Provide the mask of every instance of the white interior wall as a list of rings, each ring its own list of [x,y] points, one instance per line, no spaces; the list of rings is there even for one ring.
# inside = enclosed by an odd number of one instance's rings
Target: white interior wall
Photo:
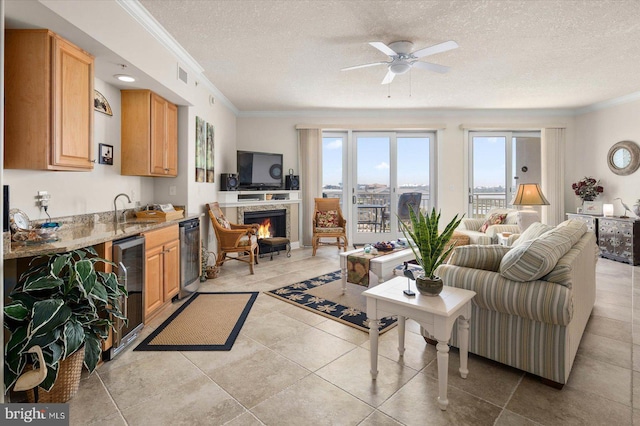
[[[291,168],[298,174],[297,157],[298,153],[296,124],[317,124],[321,127],[329,125],[336,125],[378,128],[385,126],[392,128],[402,128],[402,126],[419,125],[430,127],[443,124],[447,127],[439,133],[443,136],[438,142],[438,205],[444,217],[453,217],[456,213],[465,212],[467,204],[467,186],[465,165],[464,132],[459,125],[471,123],[479,128],[486,128],[498,125],[506,129],[529,128],[560,125],[567,128],[567,138],[572,139],[574,132],[574,121],[572,116],[554,111],[543,112],[541,111],[515,111],[409,112],[402,113],[383,111],[377,113],[365,112],[359,114],[352,112],[343,115],[315,114],[311,113],[286,116],[280,115],[266,116],[252,116],[248,114],[238,117],[237,149],[267,151],[283,153],[284,170]]]
[[[622,215],[625,211],[619,201],[614,201],[618,196],[631,207],[640,197],[640,169],[631,175],[620,176],[613,173],[609,168],[607,162],[608,151],[616,143],[622,140],[631,140],[640,145],[640,100],[634,101],[580,114],[576,118],[576,136],[567,147],[567,156],[566,179],[568,187],[565,197],[565,203],[569,212],[575,212],[577,207],[581,205],[581,200],[573,192],[570,187],[571,183],[576,182],[587,175],[600,180],[600,184],[604,187],[604,193],[596,200],[614,204],[614,215]]]

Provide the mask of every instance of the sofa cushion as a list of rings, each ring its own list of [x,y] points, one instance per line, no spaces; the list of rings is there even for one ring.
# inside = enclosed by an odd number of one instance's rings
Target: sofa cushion
[[[572,279],[573,275],[572,271],[575,260],[586,247],[589,243],[589,238],[584,234],[580,239],[558,262],[551,272],[540,279],[542,280],[559,284],[571,289],[573,284]],[[594,235],[590,237],[595,240],[595,236]]]
[[[528,227],[518,238],[512,245],[513,248],[525,242],[539,237],[554,228],[552,226],[540,223],[541,222],[535,222]]]
[[[561,257],[565,255],[586,231],[586,226],[583,222],[571,221],[576,223],[570,223],[555,228],[545,233],[538,238],[523,242],[509,251],[503,258],[499,269],[501,276],[514,281],[531,281],[539,279],[552,271]],[[580,228],[577,224],[583,224]]]
[[[507,216],[507,214],[505,213],[492,213],[486,220],[481,227],[479,231],[482,232],[486,232],[487,228],[492,225],[495,225],[504,223]]]
[[[468,245],[455,248],[447,264],[470,268],[487,270],[497,272],[502,258],[508,252],[510,248],[499,245]]]

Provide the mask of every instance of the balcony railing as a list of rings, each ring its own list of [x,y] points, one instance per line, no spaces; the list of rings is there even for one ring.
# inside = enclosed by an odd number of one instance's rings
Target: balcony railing
[[[490,209],[494,208],[506,208],[507,206],[505,193],[476,193],[471,196],[472,200],[472,210],[474,218],[484,218]]]
[[[362,208],[358,209],[358,232],[374,232],[382,230],[389,231],[388,219],[390,200],[390,194],[386,192],[373,193],[359,190],[356,194],[356,201],[358,205],[373,205],[386,206],[386,210],[378,209],[377,212],[378,216],[376,219],[376,209],[372,208]],[[506,194],[504,193],[479,193],[473,194],[471,198],[472,206],[472,218],[483,218],[492,208],[505,208],[508,206],[506,200]],[[324,190],[323,194],[327,197],[340,199],[342,205],[342,190],[337,189],[335,190]],[[423,192],[420,208],[423,212],[427,210],[429,203],[429,193]]]

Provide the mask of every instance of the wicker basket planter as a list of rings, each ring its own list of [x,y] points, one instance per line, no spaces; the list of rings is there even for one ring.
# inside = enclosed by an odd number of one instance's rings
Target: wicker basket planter
[[[27,395],[27,399],[29,403],[64,403],[70,400],[78,391],[83,364],[85,350],[84,346],[61,362],[60,365],[57,378],[54,385],[49,392],[39,387],[37,389],[37,402],[34,389],[26,391]]]

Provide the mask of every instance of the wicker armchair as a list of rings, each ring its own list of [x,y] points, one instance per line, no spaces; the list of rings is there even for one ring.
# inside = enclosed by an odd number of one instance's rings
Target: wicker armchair
[[[221,267],[225,261],[230,259],[242,261],[248,263],[250,268],[250,273],[254,275],[254,263],[258,265],[258,254],[259,248],[256,235],[259,225],[255,224],[243,225],[231,223],[226,219],[217,202],[207,204],[208,212],[218,242],[217,247],[217,253],[216,266]],[[236,253],[236,256],[229,256],[230,253]]]
[[[346,234],[346,221],[342,214],[338,198],[315,198],[315,207],[313,217],[313,235],[312,239],[313,253],[315,257],[318,246],[323,245],[333,245],[338,247],[338,249],[343,248],[346,253],[348,242]],[[336,240],[331,242],[320,241],[326,238],[331,238]]]

